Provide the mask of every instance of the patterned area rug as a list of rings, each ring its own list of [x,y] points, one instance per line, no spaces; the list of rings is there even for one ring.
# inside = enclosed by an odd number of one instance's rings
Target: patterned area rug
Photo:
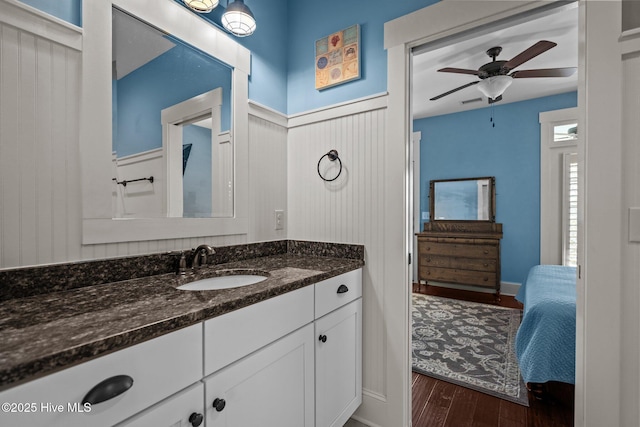
[[[514,350],[514,341],[521,318],[521,310],[418,294],[413,294],[412,362],[414,371],[523,405],[528,406],[527,390],[520,374]]]

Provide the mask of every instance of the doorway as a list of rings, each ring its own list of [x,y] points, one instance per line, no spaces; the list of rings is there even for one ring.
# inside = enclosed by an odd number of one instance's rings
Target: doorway
[[[473,32],[471,30],[467,30],[461,34],[454,35],[454,34],[444,37],[440,38],[434,37],[433,46],[436,46],[433,48],[441,48],[451,44],[455,42],[457,37],[469,38]],[[425,213],[425,209],[414,209],[414,212],[418,210],[418,213],[413,213],[413,217],[419,222]],[[416,183],[413,183],[414,187],[412,194],[425,194],[425,192],[420,190],[420,182]],[[424,47],[430,45],[428,43],[424,45],[419,45],[419,47],[414,47],[413,49],[414,53],[417,49],[429,49],[429,47]],[[425,133],[424,129],[420,129],[412,128],[412,132],[417,130],[422,131],[423,141],[425,138]],[[481,32],[487,30],[487,26],[480,26],[479,31]],[[415,221],[412,224],[413,232],[418,226]],[[518,17],[518,14],[513,14],[516,16],[515,21],[518,21],[518,19],[522,19],[522,15]],[[527,11],[528,19],[531,19],[530,11],[531,10]],[[415,202],[418,206],[421,202],[421,200],[416,200]],[[547,9],[546,11],[542,11],[543,15],[549,13]],[[414,266],[418,261],[416,256]],[[539,250],[536,254],[536,257],[539,256]],[[414,87],[416,83],[414,79],[413,83]],[[424,176],[422,184],[424,185]],[[577,25],[577,18],[576,20],[576,27]],[[441,66],[445,64],[439,64]],[[539,249],[539,245],[537,248]],[[571,419],[573,418],[571,415]]]

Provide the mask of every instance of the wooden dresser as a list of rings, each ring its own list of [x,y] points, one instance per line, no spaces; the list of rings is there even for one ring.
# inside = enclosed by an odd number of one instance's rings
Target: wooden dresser
[[[418,275],[420,282],[425,281],[427,285],[432,281],[476,286],[494,289],[497,301],[500,294],[500,240],[502,236],[502,224],[480,221],[434,221],[426,223],[423,232],[417,233],[418,247]]]

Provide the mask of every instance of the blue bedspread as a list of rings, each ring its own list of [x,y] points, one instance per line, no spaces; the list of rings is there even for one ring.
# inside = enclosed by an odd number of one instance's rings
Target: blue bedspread
[[[516,337],[515,346],[521,372],[525,382],[543,383],[549,381],[557,381],[575,384],[575,341],[576,319],[576,268],[556,265],[539,265],[531,269],[525,282],[521,287],[516,297],[524,306],[523,318]]]

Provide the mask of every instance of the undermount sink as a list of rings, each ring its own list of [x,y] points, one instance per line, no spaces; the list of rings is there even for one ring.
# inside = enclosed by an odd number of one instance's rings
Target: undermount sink
[[[198,291],[211,290],[217,290],[235,288],[258,283],[267,279],[267,273],[257,272],[249,270],[227,270],[216,273],[216,276],[194,281],[177,287],[180,290]]]

